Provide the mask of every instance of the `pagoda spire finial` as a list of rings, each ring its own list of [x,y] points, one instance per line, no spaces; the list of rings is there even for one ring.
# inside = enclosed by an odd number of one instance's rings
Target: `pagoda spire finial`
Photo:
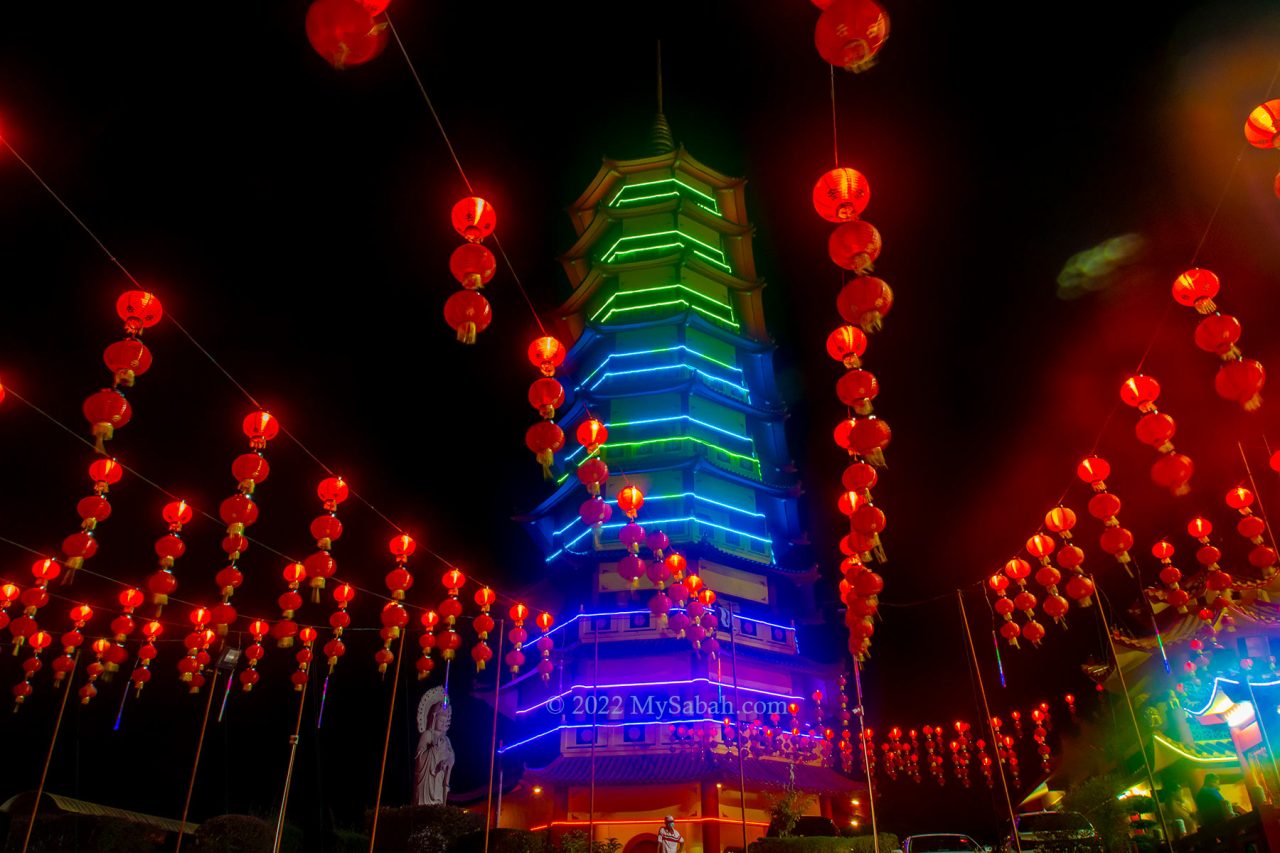
[[[657,43],[657,112],[650,138],[650,149],[652,154],[658,155],[670,153],[675,150],[674,138],[664,113],[661,43],[660,39]]]

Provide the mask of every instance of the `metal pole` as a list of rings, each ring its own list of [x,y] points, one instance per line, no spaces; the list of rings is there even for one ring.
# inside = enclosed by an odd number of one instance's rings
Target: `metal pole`
[[[498,782],[496,796],[495,817],[494,822],[495,828],[500,827],[502,808],[503,780],[504,780],[504,767],[500,762],[498,765]],[[503,742],[499,741],[498,748],[500,752],[503,748]]]
[[[393,686],[389,706],[387,723],[380,771],[371,828],[369,851],[373,853],[375,844],[388,750],[401,664],[404,654],[405,637],[408,632],[402,629],[399,648],[396,657],[396,664],[393,676]]]
[[[995,729],[974,644],[961,589],[956,590],[962,620],[974,669],[974,676],[977,681],[987,725],[992,741],[992,746],[997,758],[996,762],[1010,819],[1011,835],[1018,853],[1022,852],[1016,818],[1005,774],[1004,762],[999,759],[999,749],[998,734]]]
[[[180,821],[180,827],[175,848],[175,853],[181,850],[185,831],[186,821],[188,816],[199,765],[213,698],[219,671],[215,666],[212,676],[206,701],[206,705],[199,734],[188,787]],[[123,691],[127,694],[128,688]]]
[[[868,804],[872,824],[873,846],[875,853],[880,853],[879,838],[876,815],[874,785],[871,777],[870,766],[870,758],[868,754],[868,742],[866,737],[865,708],[863,704],[863,698],[860,675],[860,662],[855,656],[853,660],[857,709],[860,727],[860,739],[862,746],[864,761],[864,770],[866,774],[868,787]]]
[[[1262,714],[1259,708],[1254,690],[1254,686],[1247,672],[1241,673],[1249,689],[1251,705],[1253,705],[1255,717],[1262,737],[1266,745],[1277,780],[1280,780],[1280,765],[1277,765],[1276,755],[1273,749],[1267,728],[1263,725]]]
[[[499,710],[500,684],[502,672],[502,652],[504,637],[505,619],[500,619],[499,624],[498,652],[496,656],[499,662],[496,668],[494,691],[494,708],[492,728],[491,755],[488,786],[488,795],[486,807],[486,820],[483,849],[484,853],[488,853],[489,849],[490,828],[492,823],[492,810],[494,775],[498,743],[497,736]]]
[[[21,849],[22,853],[27,852],[32,832],[37,816],[40,800],[42,798],[52,757],[63,718],[68,697],[70,693],[75,671],[79,656],[78,648],[73,658],[73,667],[68,673],[63,689],[63,695],[49,747],[37,790],[24,840]]]
[[[299,700],[295,731],[289,740],[290,744],[290,754],[279,813],[276,826],[272,853],[278,853],[282,840],[286,812],[301,726],[304,706],[307,692],[311,678],[308,672],[308,679],[303,682],[301,694]]]
[[[592,629],[594,636],[594,653],[592,703],[592,739],[590,751],[590,769],[589,812],[587,846],[588,853],[592,853],[593,848],[595,805],[595,787],[596,767],[595,762],[596,746],[598,738],[598,727],[597,723],[599,702],[597,693],[599,682],[599,630],[594,617],[592,617]]]
[[[737,745],[737,761],[739,774],[741,815],[742,843],[743,853],[746,853],[748,847],[746,810],[744,761],[742,743],[742,723],[736,639],[737,629],[734,623],[735,615],[733,602],[729,602],[729,628],[731,644],[733,671],[734,702],[737,713],[736,737]]]
[[[1121,665],[1117,655],[1109,621],[1106,615],[1105,603],[1100,597],[1098,604],[1098,612],[1107,636],[1110,651],[1116,666],[1116,671],[1131,719],[1151,790],[1151,795],[1164,835],[1165,843],[1171,843],[1172,839],[1157,792],[1153,770],[1145,748],[1143,734],[1138,722]],[[1090,576],[1096,590],[1097,582]]]

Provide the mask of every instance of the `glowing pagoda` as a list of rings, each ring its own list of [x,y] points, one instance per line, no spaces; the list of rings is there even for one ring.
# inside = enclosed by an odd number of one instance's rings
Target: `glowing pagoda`
[[[502,826],[591,828],[593,837],[621,839],[625,853],[653,850],[661,816],[672,813],[691,851],[743,847],[743,781],[748,841],[763,834],[768,821],[767,794],[794,779],[796,787],[821,795],[814,807],[848,824],[852,791],[863,786],[832,770],[830,734],[840,737],[835,665],[815,663],[797,644],[796,620],[813,619],[816,574],[797,509],[799,490],[783,430],[787,410],[777,390],[746,208],[743,179],[723,176],[675,146],[660,115],[651,157],[606,161],[570,213],[578,238],[561,260],[574,292],[553,317],[560,337],[573,343],[558,376],[570,394],[559,420],[568,436],[588,416],[603,420],[610,434],[601,452],[611,471],[604,495],[614,515],[596,532],[579,517],[579,506],[588,496],[574,471],[590,454],[575,442],[561,451],[554,492],[523,519],[545,554],[546,574],[567,599],[560,613],[581,613],[553,629],[558,667],[548,686],[535,675],[522,675],[502,707],[511,718],[504,753],[520,752],[527,769],[502,806]],[[648,531],[661,530],[717,599],[719,655],[677,636],[647,607],[656,587],[645,577],[634,587],[616,571],[626,552],[618,534],[626,520],[614,500],[625,484],[638,485],[646,497],[637,521]],[[748,744],[739,768],[738,737]]]

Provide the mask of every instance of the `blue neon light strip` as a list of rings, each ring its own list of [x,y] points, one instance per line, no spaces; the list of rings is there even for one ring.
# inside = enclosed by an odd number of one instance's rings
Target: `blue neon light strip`
[[[716,681],[703,677],[681,680],[674,680],[651,682],[636,682],[592,685],[588,684],[576,684],[567,689],[536,704],[516,711],[517,715],[528,713],[544,706],[551,701],[565,697],[577,690],[591,690],[646,687],[659,687],[696,684],[700,683],[725,689],[735,689],[731,683]],[[740,686],[736,690],[794,701],[804,701],[804,697],[755,688]]]
[[[691,719],[683,719],[605,723],[563,724],[512,744],[507,745],[499,749],[498,753],[503,753],[547,736],[567,729],[618,728],[630,726],[651,726],[655,725],[670,726],[693,723],[710,723],[720,726],[726,726],[724,720],[705,718],[695,718]],[[787,732],[787,736],[809,739],[821,739],[821,735],[806,733],[794,735]]]
[[[641,615],[653,615],[647,608],[642,610],[612,611],[588,613],[584,612],[576,614],[564,623],[552,627],[546,634],[551,635],[568,628],[581,619],[604,617]],[[752,617],[746,617],[739,614],[733,614],[733,618],[740,623],[747,622],[787,631],[795,631],[794,626],[776,624]]]
[[[683,492],[674,494],[646,496],[646,503],[664,500],[692,497],[696,500],[751,517],[764,519],[768,517],[765,514],[742,509],[689,492]],[[582,523],[580,518],[575,518],[559,530],[554,531],[556,536],[561,535],[575,524]],[[616,499],[605,501],[613,506],[617,506]],[[645,520],[645,524],[651,523]]]
[[[1213,703],[1213,699],[1221,685],[1226,684],[1237,686],[1241,686],[1244,682],[1219,676],[1215,677],[1213,687],[1209,694],[1209,698],[1204,707],[1197,711],[1186,710],[1192,716],[1198,716],[1206,712]],[[1280,685],[1280,680],[1265,682],[1251,682],[1253,688],[1264,687],[1272,687]]]
[[[730,431],[716,426],[688,415],[679,415],[660,418],[627,421],[619,423],[605,423],[606,427],[610,429],[672,422],[677,421],[686,421],[724,435],[744,442],[748,444],[752,443],[751,437]]]
[[[676,351],[683,351],[716,365],[737,373],[741,376],[743,372],[741,368],[713,358],[697,350],[682,344],[677,346],[619,353],[611,353],[578,385],[579,389],[612,359],[658,354]]]
[[[762,543],[772,548],[772,540],[766,537],[762,537],[712,522],[690,516],[681,518],[647,519],[644,523],[655,525],[689,522],[745,537]],[[592,532],[590,527],[544,560],[548,564]],[[617,529],[622,527],[623,523],[604,524],[602,529]]]
[[[689,370],[707,380],[711,382],[718,383],[734,390],[742,392],[749,402],[750,396],[750,390],[745,386],[707,372],[687,364],[679,363],[670,365],[659,365],[651,367],[620,371],[607,371],[587,389],[593,391],[606,380],[618,376],[628,376],[646,373],[683,369]]]

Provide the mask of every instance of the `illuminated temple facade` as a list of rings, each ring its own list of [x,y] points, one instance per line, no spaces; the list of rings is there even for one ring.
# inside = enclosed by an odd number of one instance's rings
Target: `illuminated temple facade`
[[[523,519],[545,555],[545,574],[563,597],[562,623],[553,630],[557,668],[548,686],[535,674],[522,674],[503,702],[506,765],[524,765],[519,784],[503,797],[501,826],[591,830],[596,839],[618,838],[625,853],[652,853],[662,815],[673,814],[690,850],[743,849],[743,781],[747,842],[765,833],[770,795],[794,779],[796,787],[818,795],[812,808],[848,825],[857,791],[865,787],[833,770],[828,728],[840,739],[837,665],[814,662],[799,645],[795,622],[816,619],[814,563],[798,510],[799,486],[783,434],[787,410],[775,383],[772,345],[765,324],[742,179],[725,177],[673,145],[660,117],[653,156],[630,160],[607,160],[569,212],[578,238],[561,260],[574,292],[555,315],[556,334],[572,344],[559,376],[569,396],[558,420],[571,440],[559,456],[554,491]],[[646,496],[637,520],[650,532],[661,529],[717,598],[720,653],[714,657],[660,624],[647,605],[655,587],[644,577],[635,590],[617,573],[624,519],[614,500],[626,483],[638,485]],[[602,452],[611,472],[604,493],[614,512],[597,537],[578,515],[588,494],[574,473],[588,452],[571,439],[579,423],[590,415],[604,421],[610,434]],[[739,768],[735,719],[740,710],[748,748]]]

